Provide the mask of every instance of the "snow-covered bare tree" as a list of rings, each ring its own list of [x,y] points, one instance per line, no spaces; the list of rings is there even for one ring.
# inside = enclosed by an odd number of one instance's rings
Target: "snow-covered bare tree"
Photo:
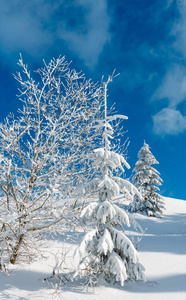
[[[99,131],[95,126],[95,121],[99,118],[101,104],[104,97],[104,91],[101,85],[85,79],[84,75],[70,68],[64,57],[53,59],[47,65],[44,61],[44,67],[36,71],[34,79],[31,75],[27,66],[20,57],[19,64],[22,71],[15,76],[16,80],[20,83],[19,96],[23,106],[19,109],[17,119],[12,115],[8,116],[4,122],[0,124],[0,269],[5,264],[10,262],[14,265],[19,255],[33,248],[33,238],[40,236],[45,231],[52,230],[55,224],[60,224],[58,228],[64,229],[63,225],[70,224],[69,217],[72,213],[74,206],[73,193],[82,182],[86,182],[89,170],[85,164],[81,165],[82,159],[87,152],[95,147],[94,143]]]
[[[85,185],[85,194],[89,194],[97,192],[99,198],[98,201],[90,202],[83,210],[81,214],[80,221],[87,226],[89,224],[95,228],[86,234],[75,253],[79,258],[79,265],[75,276],[81,275],[89,278],[89,284],[97,282],[100,273],[109,282],[120,282],[123,287],[125,280],[145,280],[144,268],[139,262],[138,254],[130,239],[126,235],[123,228],[123,224],[128,227],[132,224],[135,228],[139,226],[135,220],[126,212],[114,203],[114,198],[117,196],[124,200],[127,194],[132,199],[135,193],[140,197],[138,190],[128,181],[116,176],[118,168],[124,172],[123,167],[131,168],[123,156],[111,150],[111,144],[110,140],[113,137],[114,129],[110,122],[116,118],[127,119],[127,117],[120,115],[107,116],[107,85],[113,79],[110,76],[108,80],[104,85],[105,89],[105,115],[103,119],[99,121],[99,126],[103,131],[103,147],[94,150],[88,156],[92,164],[92,168],[93,176],[92,180]]]
[[[159,163],[151,152],[148,144],[144,142],[143,146],[138,153],[138,160],[134,169],[135,173],[133,177],[133,181],[135,185],[140,192],[143,198],[141,199],[136,195],[133,202],[130,205],[129,211],[144,213],[149,216],[156,216],[162,214],[162,210],[164,206],[163,203],[163,198],[155,191],[159,190],[159,186],[161,185],[163,180],[159,177],[160,173],[154,168],[150,165],[156,164],[160,164]]]

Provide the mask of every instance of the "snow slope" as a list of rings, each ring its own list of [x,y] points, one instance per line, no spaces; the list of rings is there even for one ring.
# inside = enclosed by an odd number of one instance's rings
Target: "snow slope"
[[[67,256],[68,266],[76,265],[72,258],[72,254],[77,244],[73,243],[53,242],[52,240],[43,251],[48,258],[44,260],[26,265],[22,264],[12,268],[8,276],[2,273],[0,275],[0,300],[45,300],[59,299],[72,300],[109,300],[113,299],[142,300],[182,300],[186,299],[186,201],[169,198],[165,198],[165,205],[166,209],[162,218],[151,218],[137,214],[135,214],[136,218],[145,231],[145,235],[140,242],[138,249],[141,263],[145,266],[146,270],[147,282],[127,282],[122,289],[119,285],[109,286],[103,279],[93,292],[90,288],[87,292],[78,281],[63,286],[60,294],[56,293],[54,288],[49,287],[47,283],[42,280],[49,276],[55,263],[54,256],[49,253],[59,253],[67,251]]]

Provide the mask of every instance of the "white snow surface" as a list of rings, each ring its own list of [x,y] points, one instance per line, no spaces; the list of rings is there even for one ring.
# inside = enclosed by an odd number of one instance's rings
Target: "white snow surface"
[[[37,262],[31,263],[29,265],[23,264],[19,264],[10,268],[9,275],[0,272],[0,300],[51,300],[55,299],[74,300],[110,300],[114,299],[121,300],[125,299],[130,300],[151,300],[155,299],[160,300],[186,300],[186,201],[170,198],[164,198],[165,202],[165,210],[162,218],[147,217],[139,214],[134,214],[137,220],[145,231],[145,235],[139,243],[138,250],[140,261],[146,269],[147,282],[126,282],[122,288],[119,284],[112,285],[107,283],[102,278],[95,289],[89,288],[87,291],[82,285],[82,281],[77,281],[61,286],[61,291],[56,293],[55,288],[50,287],[43,279],[50,276],[55,265],[55,261],[54,256],[50,253],[56,253],[60,258],[60,253],[67,251],[67,265],[72,268],[77,265],[77,261],[73,261],[73,253],[79,243],[59,241],[47,241],[46,247],[42,251],[46,258]],[[128,231],[129,235],[133,235],[132,231]]]

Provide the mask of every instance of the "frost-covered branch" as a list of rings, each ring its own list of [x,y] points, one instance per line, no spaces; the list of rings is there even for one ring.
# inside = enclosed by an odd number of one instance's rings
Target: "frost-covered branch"
[[[44,67],[36,71],[33,76],[20,56],[19,64],[21,71],[14,75],[20,86],[19,91],[20,106],[16,120],[13,115],[9,115],[4,122],[0,124],[0,232],[1,264],[11,261],[15,263],[21,248],[28,244],[32,246],[33,237],[39,232],[44,232],[50,228],[51,232],[59,229],[63,232],[64,226],[71,224],[70,217],[75,210],[74,202],[79,194],[79,189],[89,176],[89,167],[84,159],[86,154],[94,148],[99,134],[99,129],[95,127],[97,119],[100,119],[100,108],[104,99],[104,88],[91,80],[86,80],[85,76],[80,72],[70,69],[70,65],[63,56],[52,60],[48,63],[44,62]]]

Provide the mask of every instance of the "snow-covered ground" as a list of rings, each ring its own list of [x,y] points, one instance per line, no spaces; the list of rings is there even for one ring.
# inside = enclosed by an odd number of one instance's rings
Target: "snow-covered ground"
[[[79,282],[75,282],[62,286],[62,291],[57,293],[54,288],[48,286],[47,282],[42,280],[51,274],[55,263],[54,256],[50,254],[51,252],[59,254],[67,252],[67,265],[72,268],[75,263],[72,259],[72,253],[76,246],[75,243],[54,242],[54,241],[49,242],[43,252],[47,258],[40,261],[32,263],[28,266],[23,264],[13,267],[7,275],[0,273],[0,300],[46,300],[56,299],[75,300],[109,300],[113,299],[142,300],[151,300],[155,299],[162,300],[182,300],[186,299],[186,201],[169,198],[165,198],[165,205],[166,209],[162,218],[151,218],[136,214],[136,218],[145,231],[145,235],[139,244],[138,249],[140,261],[146,268],[146,272],[147,282],[127,282],[122,288],[117,284],[113,286],[102,280],[93,292],[93,289],[85,290]],[[65,272],[65,265],[61,265],[63,266]]]

